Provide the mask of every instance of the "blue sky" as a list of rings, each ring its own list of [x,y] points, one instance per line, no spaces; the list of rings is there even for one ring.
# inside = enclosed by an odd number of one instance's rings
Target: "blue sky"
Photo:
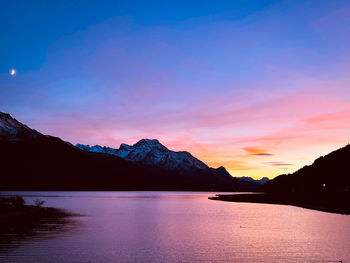
[[[188,150],[212,166],[224,165],[235,175],[270,176],[295,170],[315,158],[347,143],[350,127],[346,123],[350,116],[349,63],[350,3],[345,1],[17,1],[3,2],[0,12],[0,109],[44,133],[54,135],[75,143],[103,144],[117,148],[121,142],[132,143],[142,138],[156,138],[171,148],[178,150]],[[8,74],[13,67],[18,71],[14,77]],[[265,152],[272,155],[258,155]]]

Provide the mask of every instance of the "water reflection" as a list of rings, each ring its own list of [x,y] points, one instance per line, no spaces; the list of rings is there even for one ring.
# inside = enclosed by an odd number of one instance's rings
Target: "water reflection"
[[[20,222],[10,222],[5,225],[0,225],[0,259],[5,259],[11,256],[11,252],[21,246],[25,246],[26,244],[35,242],[36,241],[41,241],[45,242],[45,240],[51,239],[63,234],[66,234],[79,226],[79,219],[71,217],[67,217],[65,218],[42,218],[36,222],[24,220],[20,220]]]
[[[142,262],[211,262],[215,261],[230,262],[327,262],[350,261],[350,216],[339,215],[289,206],[277,205],[220,202],[206,199],[216,193],[147,192],[34,192],[30,193],[17,193],[25,196],[27,203],[32,203],[38,196],[46,201],[48,206],[62,208],[85,216],[73,218],[73,222],[53,223],[54,227],[52,232],[38,229],[32,232],[40,233],[25,235],[25,241],[20,241],[21,236],[12,243],[21,245],[1,254],[0,262]],[[45,227],[52,227],[50,223]]]

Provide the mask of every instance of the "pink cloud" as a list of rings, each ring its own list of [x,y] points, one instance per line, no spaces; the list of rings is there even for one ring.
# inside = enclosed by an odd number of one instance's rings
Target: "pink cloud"
[[[144,91],[142,85],[143,79],[136,80],[135,85],[140,93],[124,103],[113,103],[113,100],[94,105],[89,109],[71,114],[52,114],[50,121],[37,121],[33,127],[43,132],[61,137],[66,140],[76,143],[100,144],[119,148],[119,143],[127,143],[131,144],[142,138],[157,138],[168,147],[175,150],[187,150],[210,165],[217,166],[224,165],[236,175],[245,175],[245,171],[251,173],[258,177],[264,175],[276,176],[279,172],[277,165],[270,165],[271,168],[261,168],[267,165],[260,160],[263,154],[264,162],[279,162],[279,158],[288,163],[297,164],[285,171],[292,171],[326,151],[330,151],[348,142],[350,111],[350,97],[345,94],[348,82],[346,80],[324,83],[320,81],[304,81],[309,85],[295,92],[277,92],[266,97],[255,91],[246,91],[239,94],[224,94],[211,97],[194,98],[193,102],[184,105],[168,104],[164,109],[158,104],[159,110],[154,110],[151,105],[169,94],[156,95],[158,87],[152,91],[145,87]],[[304,150],[306,147],[313,148],[314,155]],[[127,110],[122,108],[126,105],[130,105]],[[249,151],[249,147],[257,151]],[[299,160],[306,157],[304,161]]]

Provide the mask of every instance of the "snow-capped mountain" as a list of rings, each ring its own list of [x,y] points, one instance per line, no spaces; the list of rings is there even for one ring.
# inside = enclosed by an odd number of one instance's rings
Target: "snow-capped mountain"
[[[180,179],[184,175],[183,180],[188,180],[191,178],[197,177],[198,181],[206,181],[213,185],[217,184],[230,185],[234,182],[234,184],[245,184],[252,190],[258,182],[251,178],[251,180],[240,180],[240,178],[232,177],[224,167],[212,168],[193,156],[189,152],[183,151],[178,151],[178,152],[170,150],[159,142],[157,139],[142,139],[133,145],[121,144],[119,148],[115,149],[108,147],[104,147],[97,145],[93,146],[78,144],[75,146],[84,151],[104,153],[117,156],[122,158],[154,169],[161,173],[165,170],[168,177],[171,178],[171,173],[174,178]]]
[[[10,114],[0,112],[0,139],[15,140],[31,139],[35,139],[44,136],[35,130],[31,129],[27,126],[17,121],[16,119],[12,118]]]
[[[147,165],[154,165],[162,167],[170,170],[209,169],[209,168],[206,164],[194,157],[188,152],[184,151],[175,152],[170,150],[163,145],[156,139],[142,139],[133,145],[121,144],[119,149],[115,149],[107,147],[102,147],[98,145],[93,146],[77,144],[76,146],[81,149],[87,151],[97,152],[101,152],[115,155],[122,158]]]
[[[117,150],[106,146],[102,147],[98,145],[96,145],[91,147],[88,145],[78,144],[75,146],[82,150],[87,151],[101,153],[105,153],[109,154],[116,155]]]
[[[252,191],[258,186],[254,183],[247,182],[234,178],[222,167],[215,169],[208,166],[187,152],[175,152],[168,149],[157,141],[144,139],[133,145],[122,144],[119,149],[97,146],[92,147],[81,145],[77,147],[56,137],[42,134],[17,121],[8,114],[0,112],[0,162],[2,169],[0,176],[0,190],[174,190],[181,191],[185,190],[192,191]]]
[[[220,185],[220,189],[239,189],[235,187],[239,185],[244,185],[245,189],[254,189],[256,183],[241,181],[231,176],[224,167],[212,168],[185,151],[174,151],[170,150],[155,139],[142,139],[133,145],[121,144],[119,148],[115,149],[107,147],[102,147],[98,145],[93,146],[77,144],[76,147],[84,151],[103,153],[116,156],[132,162],[148,169],[156,174],[159,181],[166,180],[168,185],[180,185],[189,189],[204,188],[210,186],[210,189],[215,189]]]

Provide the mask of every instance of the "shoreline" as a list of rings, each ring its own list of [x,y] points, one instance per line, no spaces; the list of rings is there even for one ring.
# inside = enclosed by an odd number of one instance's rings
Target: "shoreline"
[[[7,250],[12,244],[19,240],[23,240],[29,237],[41,235],[42,236],[46,236],[51,233],[64,230],[66,225],[70,222],[69,218],[78,215],[63,209],[48,207],[43,207],[44,201],[37,200],[36,205],[26,205],[24,200],[20,195],[15,197],[0,197],[0,254]]]
[[[29,221],[37,219],[63,218],[71,217],[77,215],[65,210],[52,207],[44,207],[32,205],[22,205],[24,206],[14,207],[9,206],[7,207],[0,207],[0,224],[3,224],[7,222],[12,223],[19,221],[26,220],[24,221]]]
[[[45,207],[30,205],[25,205],[21,206],[0,206],[0,236],[5,235],[10,232],[15,232],[25,230],[34,230],[39,227],[48,223],[55,223],[59,224],[63,223],[69,219],[67,218],[73,217],[78,215],[62,209],[50,207]]]
[[[25,242],[30,240],[50,238],[57,234],[70,230],[74,226],[74,221],[70,217],[79,216],[63,209],[48,207],[35,206],[31,205],[13,206],[6,206],[0,205],[0,257],[7,254],[11,250]]]
[[[222,195],[217,195],[214,197],[207,197],[211,200],[234,202],[257,203],[264,204],[289,205],[309,209],[325,212],[334,213],[345,215],[350,215],[350,211],[349,198],[348,200],[349,195],[344,194],[326,195],[323,193],[311,194],[313,193],[305,194],[306,193],[299,194],[265,193],[256,193],[252,194]]]

